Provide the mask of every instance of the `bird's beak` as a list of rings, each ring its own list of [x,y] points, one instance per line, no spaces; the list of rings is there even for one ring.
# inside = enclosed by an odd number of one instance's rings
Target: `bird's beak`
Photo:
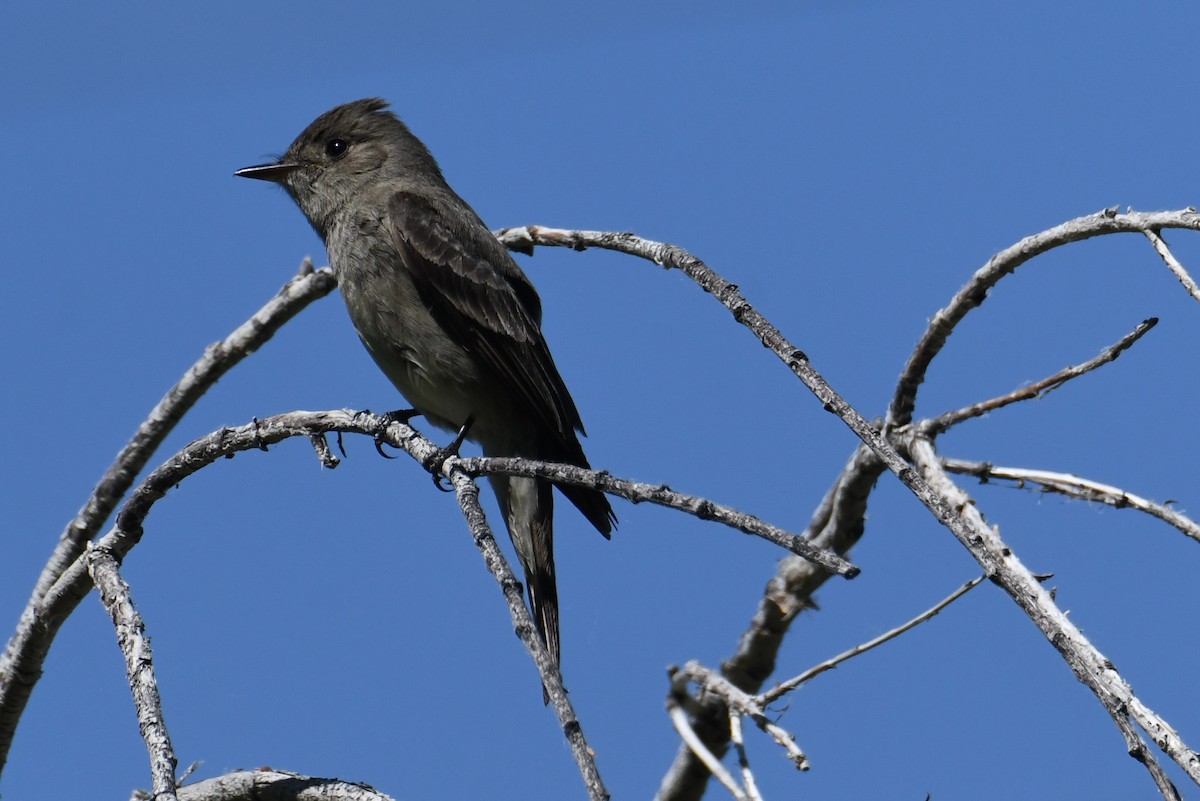
[[[240,177],[251,178],[279,183],[283,182],[288,175],[304,166],[298,163],[288,162],[279,162],[275,163],[248,167],[237,170],[234,175]]]

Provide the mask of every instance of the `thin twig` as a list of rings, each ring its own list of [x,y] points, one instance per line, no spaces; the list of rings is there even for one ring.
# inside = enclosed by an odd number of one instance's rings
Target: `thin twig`
[[[949,458],[943,458],[942,463],[946,470],[953,473],[977,476],[984,484],[996,479],[1016,482],[1016,487],[1024,489],[1026,484],[1037,485],[1041,490],[1091,502],[1100,502],[1116,508],[1129,508],[1144,512],[1173,526],[1192,539],[1200,541],[1200,525],[1187,516],[1175,511],[1165,504],[1157,503],[1114,486],[1104,484],[1070,474],[1024,468],[995,466],[989,463]]]
[[[472,476],[497,473],[505,475],[546,478],[556,482],[582,486],[621,496],[634,503],[647,502],[687,512],[703,520],[712,520],[769,541],[819,565],[825,569],[849,579],[859,574],[860,569],[831,551],[814,546],[810,541],[767,523],[752,515],[745,514],[706,499],[677,492],[663,484],[653,485],[613,477],[605,471],[596,471],[563,464],[541,463],[526,459],[494,457],[471,457],[457,460],[457,465]]]
[[[773,674],[780,649],[791,627],[804,610],[817,608],[812,597],[832,574],[794,555],[780,561],[775,575],[767,583],[751,622],[742,635],[733,654],[721,663],[721,674],[745,692],[754,693],[760,690],[766,678]],[[883,469],[882,463],[866,445],[859,445],[818,507],[803,535],[816,546],[842,554],[847,553],[863,533],[866,505],[872,487]],[[687,799],[701,796],[708,781],[708,773],[686,747],[680,747],[660,782],[657,799]],[[728,737],[726,719],[728,710],[714,698],[693,713],[692,726],[710,749],[718,755],[724,755]]]
[[[330,469],[334,469],[339,466],[340,460],[332,451],[324,434],[314,434],[309,438],[312,445],[322,466]]]
[[[336,278],[329,268],[314,270],[311,261],[306,258],[295,275],[276,295],[221,341],[209,346],[204,353],[154,407],[106,472],[81,510],[61,534],[59,547],[40,578],[32,599],[37,600],[61,574],[62,570],[82,553],[84,542],[93,538],[160,444],[205,392],[234,367],[261,347],[285,324],[313,302],[327,295],[336,288]]]
[[[743,786],[747,797],[750,801],[762,801],[762,797],[758,789],[753,772],[750,766],[744,742],[740,715],[731,711],[729,715],[730,741],[734,748],[737,758]]]
[[[352,431],[373,436],[387,436],[391,444],[410,449],[416,459],[427,458],[437,451],[436,446],[410,427],[382,416],[346,411],[296,412],[276,416],[232,429],[221,429],[191,443],[150,473],[129,496],[110,531],[98,540],[94,546],[110,552],[120,563],[141,538],[144,519],[156,502],[182,481],[213,462],[247,450],[257,450],[291,437],[307,437],[314,433],[333,431]],[[84,561],[80,559],[67,568],[34,609],[35,617],[56,630],[93,586]]]
[[[1143,232],[1169,269],[1193,299],[1200,301],[1200,288],[1190,275],[1184,266],[1176,259],[1159,233],[1157,229],[1148,229]]]
[[[858,645],[813,667],[793,678],[781,683],[759,696],[764,707],[820,674],[835,667],[848,660],[881,645],[937,615],[942,610],[986,579],[986,576],[979,576],[967,582],[932,607],[906,622],[864,643]]]
[[[808,771],[810,767],[807,757],[797,745],[793,736],[769,718],[761,698],[744,692],[723,676],[693,660],[674,670],[671,676],[674,688],[677,692],[680,682],[693,681],[699,686],[701,696],[714,695],[721,699],[727,710],[727,714],[737,714],[747,716],[765,733],[771,736],[784,750],[788,758],[799,771]]]
[[[1068,381],[1083,375],[1113,361],[1158,323],[1158,318],[1149,318],[1137,326],[1134,330],[1093,358],[1080,364],[1067,367],[1048,377],[999,397],[971,405],[961,409],[947,412],[935,418],[920,423],[924,436],[935,437],[957,424],[971,418],[978,417],[1013,403],[1044,396]]]
[[[904,426],[911,422],[918,389],[924,380],[930,364],[945,344],[949,336],[968,312],[982,304],[989,292],[999,281],[1036,256],[1063,245],[1101,235],[1123,233],[1142,233],[1169,228],[1182,228],[1200,231],[1200,213],[1191,208],[1177,211],[1120,213],[1116,206],[1093,214],[1083,216],[1025,238],[992,256],[956,294],[947,305],[933,316],[926,331],[910,356],[900,376],[887,416],[888,429]]]
[[[748,801],[746,796],[733,777],[694,732],[686,715],[678,702],[671,696],[667,698],[667,712],[672,723],[684,744],[708,770],[717,781],[728,790],[736,801]]]

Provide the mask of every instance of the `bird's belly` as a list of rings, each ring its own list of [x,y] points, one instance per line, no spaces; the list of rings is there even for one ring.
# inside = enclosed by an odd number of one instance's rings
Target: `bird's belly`
[[[473,415],[478,415],[483,380],[471,356],[446,333],[416,296],[415,290],[402,279],[381,285],[356,281],[342,282],[341,289],[353,324],[361,340],[379,367],[410,404],[431,422],[443,428],[455,430]]]

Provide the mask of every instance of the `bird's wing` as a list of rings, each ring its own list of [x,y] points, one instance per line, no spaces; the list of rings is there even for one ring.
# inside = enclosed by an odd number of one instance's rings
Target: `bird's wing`
[[[504,248],[465,204],[459,209],[466,214],[446,215],[447,203],[420,194],[400,190],[389,198],[389,217],[394,241],[428,309],[456,342],[482,358],[514,396],[522,399],[534,416],[557,433],[560,442],[574,442],[573,430],[583,430],[579,414],[555,365],[540,330],[541,305],[536,292]]]

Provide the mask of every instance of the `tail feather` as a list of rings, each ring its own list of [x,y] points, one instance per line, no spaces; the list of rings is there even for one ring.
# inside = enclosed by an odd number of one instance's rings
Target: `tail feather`
[[[535,624],[555,663],[559,663],[561,654],[558,598],[553,550],[553,494],[549,482],[536,481],[538,502],[535,514],[530,522],[533,547],[532,560],[522,559],[532,614]]]
[[[538,632],[555,662],[559,662],[560,652],[558,602],[553,547],[553,486],[547,481],[520,477],[492,476],[490,479],[500,504],[508,530],[522,565],[532,616]]]
[[[616,527],[617,520],[606,494],[600,491],[576,486],[556,485],[563,494],[606,539],[611,538],[611,532]],[[567,441],[558,441],[547,447],[543,447],[542,460],[570,464],[587,469],[592,469],[579,441],[573,437]]]
[[[579,487],[558,485],[539,479],[495,475],[489,478],[500,504],[510,536],[522,564],[530,607],[536,629],[556,664],[560,662],[561,651],[558,600],[554,559],[553,526],[553,486],[557,487],[599,532],[608,539],[617,520],[605,493]],[[590,466],[577,440],[557,441],[540,449],[541,460],[572,464],[586,468]],[[490,449],[485,443],[485,453],[495,454],[500,448]]]

